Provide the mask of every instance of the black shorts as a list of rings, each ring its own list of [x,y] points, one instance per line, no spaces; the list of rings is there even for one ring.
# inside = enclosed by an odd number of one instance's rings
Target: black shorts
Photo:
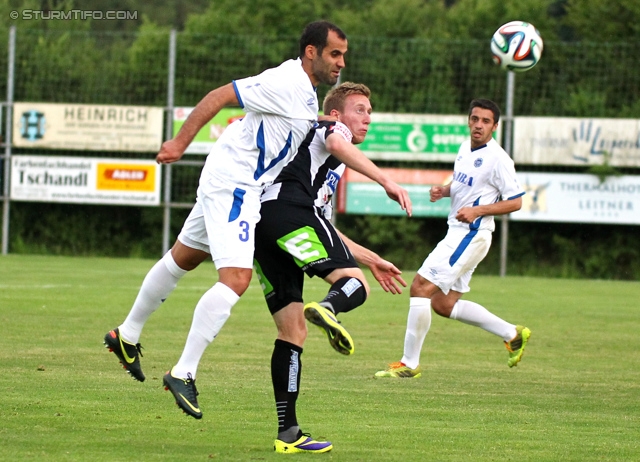
[[[261,221],[256,225],[254,263],[269,309],[272,314],[293,302],[303,302],[304,272],[311,277],[316,276],[324,278],[335,269],[358,267],[354,257],[339,236],[333,225],[314,207],[277,200],[262,202],[261,209]]]

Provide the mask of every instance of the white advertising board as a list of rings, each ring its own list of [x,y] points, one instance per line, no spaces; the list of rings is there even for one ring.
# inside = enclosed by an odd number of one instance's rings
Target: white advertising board
[[[513,157],[517,166],[522,164],[578,166],[603,164],[605,161],[614,166],[640,167],[640,120],[632,119],[593,119],[546,117],[514,117],[514,130]]]
[[[163,125],[163,109],[157,107],[100,105],[57,103],[21,103],[14,103],[13,114],[13,143],[14,147],[131,152],[158,152],[162,143]]]
[[[602,184],[595,175],[581,174],[537,173],[518,172],[518,178],[526,193],[523,197],[523,205],[520,211],[511,214],[511,219],[526,221],[576,222],[612,224],[640,224],[640,176],[630,176],[610,177]]]
[[[75,157],[14,155],[10,158],[12,163],[10,196],[11,200],[45,202],[82,203],[149,206],[160,205],[160,188],[161,168],[155,161]]]

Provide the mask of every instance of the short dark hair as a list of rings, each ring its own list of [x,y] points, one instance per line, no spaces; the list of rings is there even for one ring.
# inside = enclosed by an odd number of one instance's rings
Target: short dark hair
[[[492,111],[494,120],[494,124],[498,123],[500,116],[500,109],[498,105],[494,102],[490,100],[486,99],[475,99],[471,101],[469,108],[469,116],[471,115],[473,108],[478,107]]]
[[[304,56],[306,47],[309,45],[315,46],[320,55],[327,44],[327,40],[329,31],[334,31],[340,39],[345,40],[347,35],[336,25],[327,21],[316,21],[311,23],[307,24],[300,38],[299,45],[299,55],[301,59]]]

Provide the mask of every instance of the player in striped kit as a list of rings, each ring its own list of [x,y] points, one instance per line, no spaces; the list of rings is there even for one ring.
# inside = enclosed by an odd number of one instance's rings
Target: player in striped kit
[[[486,255],[490,247],[492,233],[495,227],[494,216],[511,213],[520,209],[525,192],[518,183],[513,161],[492,137],[500,117],[499,107],[491,100],[477,99],[470,103],[468,123],[471,139],[462,143],[455,161],[453,179],[448,185],[431,187],[430,200],[434,202],[444,197],[451,197],[451,211],[448,217],[448,233],[426,259],[413,280],[410,290],[410,307],[404,345],[404,355],[400,361],[389,364],[387,369],[376,373],[375,377],[417,378],[422,375],[419,364],[422,345],[431,325],[431,308],[439,315],[481,328],[502,338],[509,353],[508,366],[513,367],[520,361],[531,333],[527,327],[511,324],[498,317],[479,304],[461,299],[462,295],[470,290],[469,285],[473,271]]]
[[[356,261],[368,266],[385,291],[400,293],[399,284],[407,286],[396,267],[373,252],[353,242],[337,231],[331,223],[331,198],[347,164],[380,184],[410,215],[411,209],[407,193],[363,155],[353,144],[363,142],[371,119],[370,91],[365,85],[346,82],[328,92],[323,104],[324,114],[336,117],[339,121],[322,121],[309,134],[300,147],[293,161],[286,166],[273,184],[262,195],[261,220],[256,227],[255,264],[268,306],[278,330],[271,361],[272,379],[279,423],[278,436],[274,445],[277,452],[313,452],[304,445],[305,438],[296,419],[296,403],[300,388],[302,348],[307,335],[305,318],[326,332],[332,347],[346,356],[354,352],[354,343],[348,332],[337,320],[338,313],[345,313],[364,303],[369,292],[368,284]],[[305,274],[320,277],[332,285],[323,301],[309,303],[303,307],[302,293]]]

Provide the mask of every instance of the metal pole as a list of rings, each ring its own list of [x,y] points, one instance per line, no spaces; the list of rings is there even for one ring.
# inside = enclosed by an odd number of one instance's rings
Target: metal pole
[[[509,70],[507,74],[506,112],[503,118],[504,127],[503,142],[503,147],[507,153],[511,156],[512,144],[513,122],[513,106],[515,83],[515,73]],[[506,276],[508,244],[509,218],[509,214],[501,216],[501,235],[500,258],[500,277]]]
[[[11,161],[12,129],[12,116],[14,92],[15,62],[16,27],[11,25],[9,32],[8,59],[7,82],[7,98],[6,105],[7,111],[5,125],[5,145],[4,168],[4,189],[3,206],[2,229],[2,255],[8,254],[9,240],[10,199],[10,177]]]
[[[167,103],[167,107],[165,133],[165,140],[173,138],[173,118],[174,106],[175,84],[176,52],[176,47],[177,37],[176,30],[172,29],[170,34],[169,43],[168,72]],[[172,168],[171,164],[166,164],[164,167],[165,174],[164,179],[164,210],[162,240],[162,251],[163,255],[170,249],[171,201],[172,196],[171,191]]]

